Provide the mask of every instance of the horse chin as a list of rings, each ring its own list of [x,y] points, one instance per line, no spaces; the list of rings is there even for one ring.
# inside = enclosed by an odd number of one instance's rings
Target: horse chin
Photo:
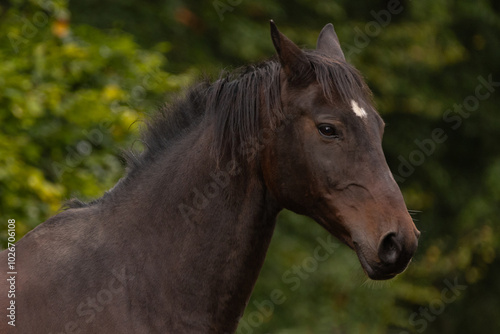
[[[388,280],[393,278],[399,273],[382,273],[372,268],[364,259],[360,258],[360,261],[363,269],[368,278],[372,280]]]

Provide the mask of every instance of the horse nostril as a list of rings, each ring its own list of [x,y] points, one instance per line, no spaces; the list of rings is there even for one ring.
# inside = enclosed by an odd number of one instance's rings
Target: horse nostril
[[[383,238],[379,246],[378,253],[379,259],[385,264],[395,264],[400,256],[401,250],[401,245],[398,241],[396,237],[396,233],[390,232]]]

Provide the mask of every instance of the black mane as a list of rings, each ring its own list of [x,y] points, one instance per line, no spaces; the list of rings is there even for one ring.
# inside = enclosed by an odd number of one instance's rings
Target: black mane
[[[229,73],[224,72],[216,82],[204,81],[190,88],[185,97],[163,107],[146,122],[147,127],[142,136],[145,149],[140,155],[132,151],[125,152],[128,168],[127,181],[146,165],[153,161],[176,141],[197,126],[204,117],[214,117],[214,140],[211,151],[215,159],[220,159],[225,153],[234,160],[241,156],[241,147],[250,147],[258,142],[259,128],[259,112],[266,113],[269,120],[268,129],[273,130],[284,118],[280,96],[280,79],[281,65],[275,58],[257,65],[248,66]],[[350,103],[350,100],[370,96],[371,93],[357,70],[347,63],[324,56],[314,51],[305,51],[313,71],[303,84],[310,84],[315,79],[322,88],[326,99],[333,101],[338,95],[345,102]],[[86,204],[78,200],[71,200],[66,203],[66,207],[82,207]]]
[[[231,157],[238,158],[238,150],[242,144],[252,144],[258,140],[259,124],[259,112],[266,113],[270,121],[269,128],[274,129],[284,117],[280,97],[280,75],[281,66],[277,60],[273,59],[260,64],[242,68],[230,73],[224,73],[213,84],[206,81],[191,88],[185,98],[163,108],[147,122],[147,129],[142,136],[146,149],[141,155],[128,154],[129,167],[131,171],[139,168],[152,160],[172,143],[198,124],[204,116],[214,117],[215,123],[213,150],[214,157],[220,158],[228,149]],[[350,100],[372,95],[359,72],[347,63],[323,56],[313,51],[307,51],[307,56],[314,71],[315,77],[328,100],[333,101],[337,93],[343,101],[350,104]],[[258,110],[262,102],[263,108]]]

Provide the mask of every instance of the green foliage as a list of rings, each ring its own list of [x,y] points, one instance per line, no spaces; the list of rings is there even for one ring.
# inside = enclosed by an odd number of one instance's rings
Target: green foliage
[[[137,138],[137,126],[134,122],[141,119],[146,111],[154,109],[166,92],[176,90],[189,78],[169,74],[163,69],[166,60],[162,52],[141,49],[128,34],[116,31],[104,33],[92,27],[80,25],[73,26],[67,21],[69,14],[63,2],[38,1],[33,3],[19,2],[3,9],[0,31],[0,120],[2,128],[0,135],[0,220],[5,221],[10,218],[16,218],[18,238],[58,211],[65,200],[77,195],[84,198],[95,198],[111,187],[123,173],[120,148],[130,147],[133,138]],[[5,247],[6,224],[1,224],[1,240]]]
[[[286,212],[281,215],[266,261],[239,330],[243,333],[491,333],[500,331],[500,258],[500,231],[495,221],[500,214],[500,140],[499,85],[487,97],[478,99],[477,88],[485,80],[500,81],[500,6],[494,1],[451,0],[386,2],[334,0],[304,1],[191,1],[140,2],[101,0],[70,2],[71,22],[66,36],[64,31],[70,15],[64,2],[39,1],[28,4],[20,0],[2,8],[0,20],[0,119],[0,220],[16,217],[25,233],[59,209],[63,199],[76,195],[90,198],[99,196],[119,178],[123,171],[119,158],[119,147],[130,147],[138,127],[130,125],[159,103],[161,94],[178,89],[191,75],[172,75],[164,71],[189,74],[192,68],[212,74],[222,67],[259,61],[274,54],[268,31],[268,19],[273,18],[283,32],[300,45],[314,47],[319,30],[328,22],[333,22],[347,57],[365,76],[386,124],[384,144],[387,160],[402,189],[409,208],[423,212],[414,216],[422,233],[419,250],[408,270],[390,282],[367,282],[354,253],[342,245],[310,272],[301,270],[302,277],[292,271],[309,265],[319,238],[326,241],[327,233],[308,219]],[[278,288],[286,300],[273,304],[272,312],[262,308]],[[444,302],[443,291],[456,281],[459,287],[450,302]],[[37,27],[34,22],[41,23],[40,10],[47,15],[47,23]],[[25,28],[27,19],[34,23],[36,34]],[[17,37],[18,52],[13,48],[12,35]],[[435,141],[435,129],[441,129],[440,141]],[[162,55],[168,51],[170,62]]]

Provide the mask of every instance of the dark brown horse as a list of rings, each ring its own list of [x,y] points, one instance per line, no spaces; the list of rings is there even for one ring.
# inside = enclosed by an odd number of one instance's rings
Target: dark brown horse
[[[355,251],[366,274],[373,279],[390,279],[405,269],[416,249],[419,234],[407,210],[400,191],[386,163],[381,145],[384,123],[371,104],[370,92],[359,73],[346,62],[332,25],[327,25],[320,33],[315,50],[303,51],[280,32],[271,21],[271,36],[279,58],[224,77],[211,84],[203,83],[191,89],[185,98],[164,110],[151,120],[144,140],[147,150],[138,156],[129,155],[129,172],[115,187],[98,200],[88,203],[72,201],[69,209],[51,218],[21,239],[16,245],[16,327],[9,326],[4,314],[0,323],[0,333],[233,333],[245,308],[265,257],[279,211],[285,208],[311,217]],[[8,284],[6,276],[7,253],[0,254],[0,309],[6,314]]]

